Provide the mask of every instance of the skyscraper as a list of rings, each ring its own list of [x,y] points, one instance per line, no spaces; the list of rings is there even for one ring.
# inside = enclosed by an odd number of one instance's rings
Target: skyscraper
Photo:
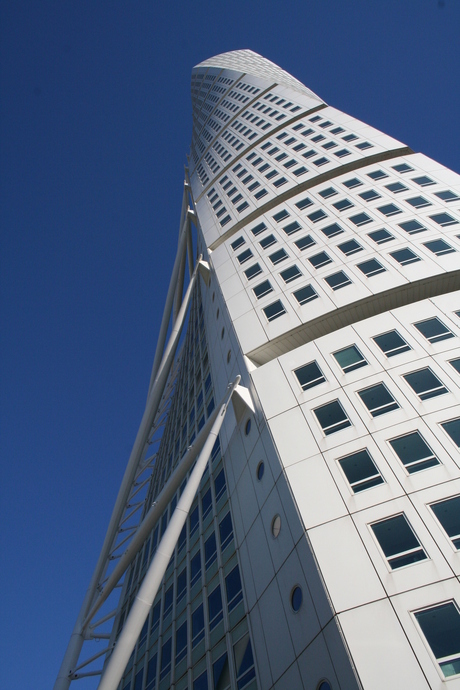
[[[221,54],[198,65],[192,72],[193,134],[183,198],[178,246],[146,408],[100,558],[56,686],[60,689],[93,666],[76,660],[86,638],[108,637],[101,687],[125,690],[235,688],[334,690],[406,688],[460,688],[460,350],[460,176],[401,143],[330,106],[282,69],[249,50]],[[101,612],[120,581],[121,595],[116,611]],[[188,262],[190,281],[184,298],[184,275]],[[190,225],[196,226],[195,250]],[[169,321],[173,332],[166,344]]]

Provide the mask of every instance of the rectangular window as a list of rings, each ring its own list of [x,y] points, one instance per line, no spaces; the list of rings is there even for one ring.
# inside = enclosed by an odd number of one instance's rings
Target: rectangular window
[[[378,485],[384,483],[384,481],[373,460],[367,449],[364,449],[340,459],[339,463],[354,493],[360,492]]]
[[[320,221],[327,217],[327,214],[321,209],[312,213],[307,216],[309,220],[313,223],[319,222]]]
[[[319,297],[311,285],[307,285],[294,292],[293,294],[296,299],[301,306]]]
[[[250,230],[254,236],[256,236],[262,232],[266,229],[267,229],[267,227],[264,222],[260,223]]]
[[[208,516],[212,509],[212,502],[211,487],[206,492],[201,499],[201,514],[203,521]]]
[[[418,177],[412,178],[412,181],[416,182],[419,186],[430,186],[436,183],[430,178],[426,176],[420,176]]]
[[[213,663],[213,679],[214,685],[212,686],[214,690],[219,690],[220,687],[224,690],[228,690],[230,687],[230,674],[229,669],[228,658],[227,653],[224,653],[217,661]]]
[[[380,207],[377,207],[377,210],[381,213],[387,217],[390,217],[402,213],[402,210],[395,205],[393,204],[387,204]]]
[[[412,167],[405,163],[404,163],[396,165],[391,167],[395,170],[395,171],[400,173],[403,174],[407,172],[415,170]]]
[[[276,243],[277,241],[274,235],[270,234],[261,240],[259,243],[262,248],[262,249],[266,249]]]
[[[394,410],[399,409],[399,406],[384,384],[381,383],[357,392],[359,396],[371,414],[374,418]]]
[[[434,344],[443,340],[454,337],[454,334],[436,317],[419,322],[414,323],[415,328],[431,343]]]
[[[263,272],[258,262],[246,270],[244,272],[246,276],[247,279],[250,280]]]
[[[220,541],[221,551],[222,553],[233,539],[233,530],[231,516],[229,511],[219,524]]]
[[[344,373],[348,373],[364,366],[368,364],[364,357],[355,345],[351,345],[332,354],[342,369]]]
[[[286,218],[290,215],[287,210],[283,209],[283,210],[277,213],[273,216],[273,219],[278,223],[285,219]]]
[[[177,583],[176,604],[178,604],[186,594],[187,586],[187,576],[186,569],[185,567],[177,577]]]
[[[237,685],[238,690],[242,690],[248,686],[256,677],[251,643],[248,634],[246,636],[240,639],[234,646],[234,654],[236,671]]]
[[[420,257],[415,254],[412,250],[408,248],[403,249],[392,252],[390,252],[390,256],[403,266],[411,264],[420,261]]]
[[[223,608],[221,592],[220,585],[218,585],[208,596],[209,629],[212,630],[216,627],[223,618]]]
[[[326,277],[325,280],[331,288],[331,289],[335,291],[344,287],[352,283],[352,282],[348,277],[342,270],[336,273]]]
[[[298,267],[294,265],[283,271],[280,274],[280,275],[286,284],[287,283],[291,282],[301,276],[302,276],[302,274]]]
[[[313,410],[323,431],[326,436],[330,435],[352,425],[346,414],[342,406],[338,400],[336,400]]]
[[[411,474],[441,464],[418,430],[411,433],[391,440],[390,439],[389,443],[409,474]]]
[[[426,559],[427,556],[404,514],[401,514],[385,520],[380,521],[371,525],[372,530],[392,570],[412,564]]]
[[[338,235],[343,233],[344,231],[337,223],[333,223],[333,224],[327,226],[323,228],[321,228],[321,232],[329,238],[331,238]]]
[[[437,256],[442,256],[446,254],[454,253],[455,251],[448,243],[441,239],[430,241],[424,243],[424,246]]]
[[[338,151],[334,152],[334,155],[338,157],[339,158],[345,157],[349,155],[350,155],[351,152],[349,150],[345,149],[341,149]]]
[[[396,182],[386,185],[385,184],[385,188],[389,190],[391,192],[395,194],[408,190],[408,187],[403,184],[399,182]]]
[[[411,198],[405,199],[405,201],[415,208],[420,209],[418,208],[422,208],[433,205],[431,203],[431,202],[420,196],[419,196]]]
[[[268,256],[271,261],[273,265],[275,265],[286,259],[288,256],[287,252],[283,249],[281,249]]]
[[[316,243],[315,242],[310,235],[306,235],[294,243],[298,248],[301,252],[302,251],[314,245]]]
[[[393,330],[381,335],[373,337],[373,340],[387,357],[391,357],[410,350],[412,349],[404,340],[396,330]]]
[[[240,265],[244,263],[250,259],[253,255],[252,251],[248,248],[243,252],[236,257]]]
[[[356,134],[349,134],[341,138],[347,142],[351,142],[356,140],[358,138]]]
[[[456,496],[430,505],[431,509],[447,534],[451,540],[456,549],[460,549],[460,496]]]
[[[422,401],[447,393],[448,393],[448,390],[431,370],[431,369],[427,367],[405,375],[403,377]]]
[[[181,626],[177,628],[176,633],[176,654],[175,661],[177,665],[186,655],[187,653],[187,620]]]
[[[446,227],[454,224],[458,224],[459,221],[454,218],[446,213],[434,214],[436,215],[429,216],[431,220],[432,220],[442,227]]]
[[[172,585],[165,591],[164,601],[163,616],[163,620],[171,613],[173,605],[173,585]]]
[[[455,444],[460,448],[460,417],[447,422],[440,424],[447,433]]]
[[[435,196],[436,196],[440,199],[448,203],[449,202],[460,200],[460,198],[457,194],[452,191],[448,190],[445,191],[435,192]]]
[[[259,200],[269,193],[267,191],[265,188],[255,194],[254,197],[258,200]]]
[[[301,225],[296,221],[293,221],[293,222],[284,227],[283,226],[283,231],[289,236],[294,233],[301,229]]]
[[[214,479],[215,496],[216,504],[226,491],[226,484],[224,470],[223,468]]]
[[[379,274],[387,270],[375,259],[370,259],[370,260],[357,264],[357,268],[363,272],[366,277],[371,277]]]
[[[358,214],[350,217],[351,222],[352,222],[358,227],[369,223],[373,221],[372,220],[366,213],[360,213]]]
[[[308,258],[309,262],[311,263],[313,267],[317,269],[330,263],[332,263],[332,260],[326,252],[321,252]]]
[[[376,199],[381,198],[381,196],[376,190],[372,189],[367,191],[366,191],[359,194],[358,196],[362,198],[364,201],[368,202]]]
[[[192,649],[204,638],[205,631],[204,630],[204,621],[203,604],[200,604],[195,610],[192,614]]]
[[[231,246],[234,251],[244,244],[245,244],[245,240],[242,236],[238,238],[233,242],[232,241]]]
[[[227,600],[227,607],[229,612],[235,608],[239,602],[243,600],[242,586],[238,566],[236,566],[227,576],[225,579],[226,592]]]
[[[277,188],[283,185],[288,182],[287,178],[283,177],[279,178],[272,184]]]
[[[295,206],[300,210],[307,208],[312,205],[313,202],[307,197],[303,199],[297,202],[296,202]]]
[[[207,570],[210,566],[217,558],[217,547],[215,533],[213,532],[208,538],[205,542],[205,569]]]
[[[316,361],[314,361],[295,370],[294,373],[301,387],[304,391],[316,386],[326,381],[326,380]]]
[[[161,658],[160,680],[166,677],[170,673],[171,667],[172,640],[171,637],[162,645]]]
[[[201,555],[199,550],[191,559],[190,564],[190,586],[192,587],[200,580],[201,576]]]
[[[406,232],[411,235],[416,234],[420,232],[426,231],[426,228],[422,224],[415,220],[405,222],[397,224]]]
[[[259,299],[260,299],[266,295],[273,291],[271,284],[268,280],[264,281],[253,288],[253,291],[258,300]]]
[[[319,194],[322,198],[326,199],[331,197],[337,195],[337,191],[333,188],[329,187],[324,190],[320,191]]]
[[[343,199],[333,204],[333,207],[337,209],[339,212],[343,212],[343,211],[348,209],[354,207],[354,204],[348,199]]]
[[[390,241],[395,238],[392,234],[385,229],[381,229],[367,234],[376,244],[382,244],[386,242]]]
[[[460,373],[460,358],[455,359],[449,361],[449,362],[453,368],[458,372],[456,373]]]
[[[363,250],[363,247],[354,239],[340,244],[338,247],[346,256],[350,256]]]
[[[198,504],[192,511],[191,509],[189,521],[190,537],[195,533],[199,526],[199,513]]]
[[[314,161],[313,160],[313,164],[318,167],[320,167],[329,162],[328,158],[322,157],[318,159]],[[338,155],[337,153],[336,155]]]
[[[349,189],[352,189],[356,187],[362,186],[364,184],[357,178],[353,178],[342,183],[342,184]]]
[[[298,177],[308,172],[308,169],[304,166],[302,166],[293,171],[294,176]]]
[[[156,680],[157,662],[157,653],[148,662],[147,672],[146,685],[146,690],[154,690]]]
[[[269,322],[272,321],[286,313],[286,311],[281,301],[277,299],[277,301],[266,307],[263,310]]]
[[[456,604],[452,601],[414,613],[414,615],[445,677],[449,677],[460,673],[460,615]]]

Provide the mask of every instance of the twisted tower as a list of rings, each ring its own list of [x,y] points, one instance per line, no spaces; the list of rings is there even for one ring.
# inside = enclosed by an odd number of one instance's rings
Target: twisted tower
[[[179,243],[156,354],[147,405],[96,570],[55,687],[60,690],[82,675],[102,673],[101,690],[304,688],[308,690],[418,688],[460,687],[460,408],[460,176],[388,136],[328,105],[284,70],[249,50],[221,54],[196,66],[192,73],[193,133],[181,213]],[[107,637],[107,647],[83,661],[77,661],[86,640]],[[117,587],[122,593],[114,609],[107,606]],[[196,263],[191,225],[196,227]],[[180,336],[188,312],[188,330]]]

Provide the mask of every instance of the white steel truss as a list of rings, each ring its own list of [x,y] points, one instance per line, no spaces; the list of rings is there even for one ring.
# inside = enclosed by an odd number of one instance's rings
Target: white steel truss
[[[97,630],[100,626],[114,619],[117,611],[117,606],[94,622],[95,616],[112,594],[122,586],[122,578],[142,546],[148,533],[155,525],[163,509],[201,451],[200,458],[194,469],[175,512],[176,517],[165,534],[148,572],[156,572],[150,578],[161,583],[159,559],[165,537],[169,548],[174,538],[174,525],[180,519],[185,521],[203,472],[196,483],[198,465],[205,467],[229,400],[238,385],[239,379],[229,386],[231,390],[209,418],[156,501],[146,513],[145,506],[147,491],[155,464],[158,447],[168,415],[181,358],[174,360],[198,272],[207,284],[209,279],[209,265],[199,256],[194,267],[191,222],[197,223],[196,215],[189,205],[190,186],[186,178],[184,184],[178,246],[167,295],[155,354],[146,406],[118,494],[101,551],[55,683],[54,690],[67,690],[73,680],[102,674],[102,669],[93,670],[90,666],[114,647],[110,644],[80,662],[80,655],[85,642],[111,639],[111,631]],[[109,668],[119,668],[121,663],[116,661],[132,651],[131,641],[126,641],[127,632],[117,644],[122,651],[112,654]],[[185,265],[187,261],[189,270],[189,283],[183,296]],[[116,687],[110,682],[104,674],[103,687]],[[192,487],[197,484],[187,509],[186,498],[192,494]],[[172,326],[168,341],[166,341],[171,320]],[[133,618],[138,625],[139,613]],[[114,678],[112,670],[108,678]]]

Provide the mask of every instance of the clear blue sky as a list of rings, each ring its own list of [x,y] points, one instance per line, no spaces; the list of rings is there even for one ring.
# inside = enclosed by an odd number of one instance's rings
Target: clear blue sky
[[[217,53],[244,48],[253,49],[286,69],[334,106],[357,117],[460,172],[460,0],[307,0],[276,2],[253,0],[179,2],[100,0],[4,0],[1,9],[1,343],[1,497],[2,687],[47,690],[52,686],[100,548],[119,485],[144,406],[158,328],[177,239],[184,162],[191,138],[190,73],[193,65]]]

